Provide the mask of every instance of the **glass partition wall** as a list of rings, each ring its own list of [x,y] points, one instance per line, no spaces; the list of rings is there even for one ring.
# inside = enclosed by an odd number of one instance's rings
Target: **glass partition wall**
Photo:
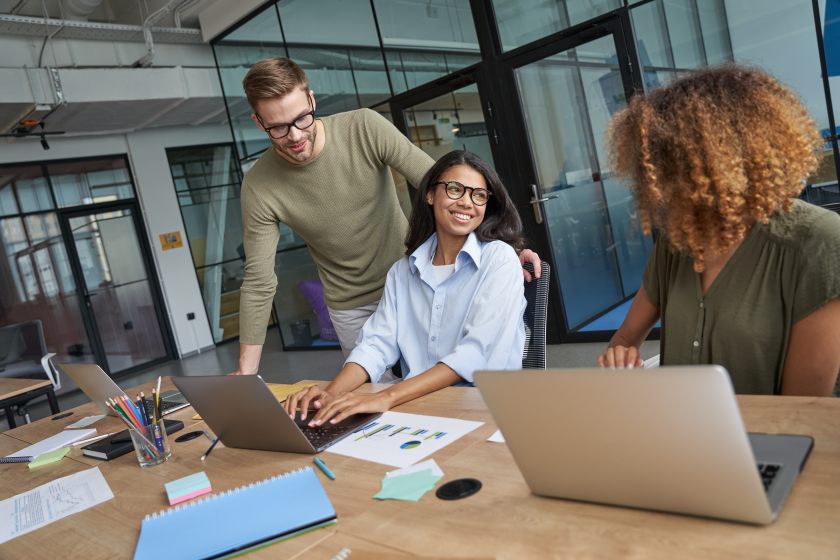
[[[240,83],[251,64],[267,56],[290,56],[307,71],[322,115],[368,106],[384,114],[417,145],[435,158],[451,149],[470,149],[493,163],[505,181],[521,214],[530,245],[554,267],[549,314],[549,341],[606,340],[619,325],[639,284],[653,241],[642,234],[633,199],[628,189],[613,177],[604,150],[604,132],[609,119],[634,93],[655,88],[694,68],[730,62],[758,65],[778,77],[800,95],[827,138],[821,166],[804,188],[802,197],[819,204],[839,203],[837,172],[839,161],[831,93],[840,69],[840,27],[833,7],[822,0],[596,0],[581,2],[574,0],[285,0],[266,4],[212,42],[231,122],[237,156],[245,167],[269,145],[263,134],[253,125]],[[293,335],[282,318],[298,321],[295,284],[316,274],[305,246],[292,232],[283,231],[289,254],[278,252],[278,295],[274,302],[286,346],[292,345]],[[398,180],[405,211],[409,212],[406,186]]]
[[[0,166],[0,248],[4,257],[0,260],[0,327],[37,319],[42,321],[46,351],[56,353],[58,362],[96,362],[111,374],[122,374],[168,359],[174,354],[159,287],[152,269],[151,260],[127,159],[123,156],[105,156],[79,160]],[[0,350],[0,376],[13,375],[15,355],[14,344],[7,340]]]

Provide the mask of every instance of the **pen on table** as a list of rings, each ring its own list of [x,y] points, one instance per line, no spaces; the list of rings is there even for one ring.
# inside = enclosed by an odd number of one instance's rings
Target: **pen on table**
[[[205,461],[213,449],[217,444],[219,442],[219,438],[217,437],[210,446],[207,450],[202,456],[200,461]]]
[[[336,480],[336,476],[319,457],[313,458],[313,462],[328,478],[332,480]]]
[[[79,441],[72,443],[74,447],[91,443],[105,438],[115,434],[117,432],[112,432],[105,434],[99,435]]]

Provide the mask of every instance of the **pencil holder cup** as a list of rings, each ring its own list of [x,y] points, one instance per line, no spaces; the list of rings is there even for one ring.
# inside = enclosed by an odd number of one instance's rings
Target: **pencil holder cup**
[[[140,467],[148,467],[160,464],[166,461],[171,455],[171,448],[167,437],[163,419],[160,419],[157,423],[153,423],[140,429],[136,428],[129,429]]]

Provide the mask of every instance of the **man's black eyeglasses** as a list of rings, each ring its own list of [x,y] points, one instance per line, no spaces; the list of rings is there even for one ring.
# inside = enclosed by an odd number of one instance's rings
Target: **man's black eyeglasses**
[[[267,128],[259,115],[255,113],[257,119],[264,130],[272,139],[281,139],[286,137],[290,132],[292,127],[302,131],[311,127],[315,120],[315,110],[311,111],[298,117],[294,122],[285,124],[278,124]],[[311,109],[311,101],[310,106]]]
[[[466,186],[459,182],[455,181],[441,181],[433,184],[435,186],[440,185],[444,185],[447,196],[451,199],[456,200],[463,197],[468,188],[470,191],[470,198],[475,205],[480,206],[486,205],[489,199],[492,194],[492,190]]]

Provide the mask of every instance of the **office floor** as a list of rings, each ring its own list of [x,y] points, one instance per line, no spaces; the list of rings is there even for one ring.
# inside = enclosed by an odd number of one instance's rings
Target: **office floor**
[[[334,350],[283,352],[277,329],[270,329],[267,335],[260,366],[260,373],[267,382],[282,383],[292,383],[302,379],[331,380],[343,364],[342,352]],[[120,388],[127,389],[153,380],[160,376],[218,375],[233,372],[238,361],[239,343],[233,342],[178,360],[174,360],[116,380]],[[547,347],[547,367],[591,367],[595,365],[598,354],[604,350],[605,343],[552,344]],[[60,410],[67,410],[90,400],[79,390],[58,396]],[[45,398],[41,398],[28,408],[32,421],[51,415]],[[643,359],[659,353],[659,341],[648,341],[642,347]],[[9,429],[4,415],[0,415],[0,432]]]

